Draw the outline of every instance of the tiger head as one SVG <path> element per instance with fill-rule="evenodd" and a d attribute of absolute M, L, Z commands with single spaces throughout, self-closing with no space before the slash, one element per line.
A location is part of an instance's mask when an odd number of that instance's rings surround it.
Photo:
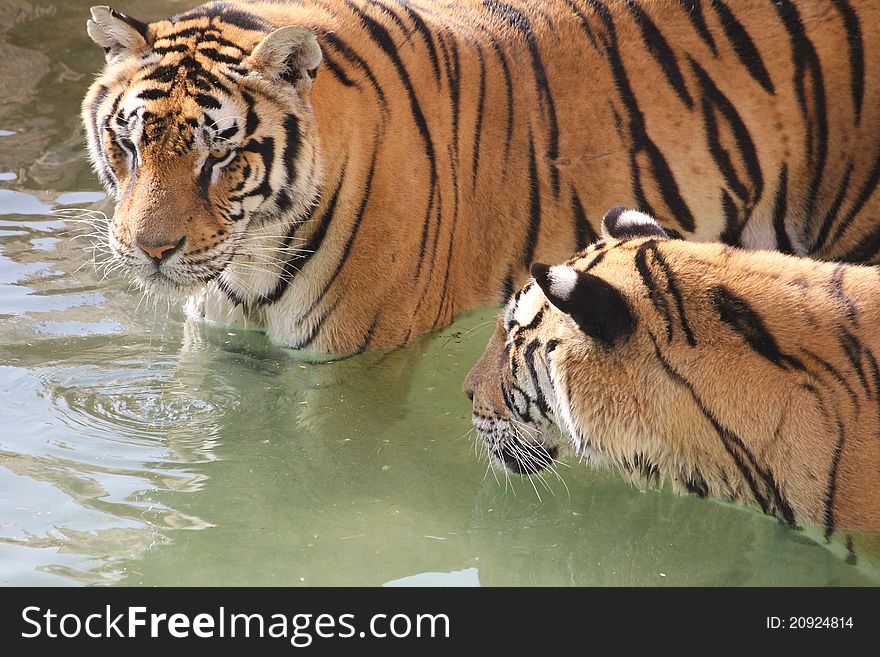
<path fill-rule="evenodd" d="M 107 235 L 114 259 L 142 286 L 150 290 L 187 292 L 221 275 L 234 257 L 246 249 L 254 231 L 279 234 L 307 212 L 317 197 L 321 169 L 317 128 L 309 97 L 314 75 L 322 56 L 315 34 L 302 26 L 275 28 L 256 15 L 217 3 L 148 25 L 105 6 L 93 7 L 87 26 L 90 37 L 105 50 L 107 65 L 88 92 L 81 111 L 93 165 L 116 205 Z"/>
<path fill-rule="evenodd" d="M 634 478 L 655 476 L 647 460 L 629 455 L 611 459 L 609 436 L 623 427 L 620 444 L 630 444 L 633 436 L 625 436 L 651 404 L 648 382 L 640 380 L 645 350 L 652 351 L 648 337 L 639 331 L 637 300 L 638 273 L 632 263 L 635 247 L 652 240 L 665 241 L 678 236 L 641 213 L 618 206 L 605 215 L 601 239 L 564 264 L 551 267 L 537 262 L 531 267 L 532 279 L 508 301 L 487 349 L 468 374 L 463 389 L 473 402 L 473 422 L 494 461 L 517 473 L 533 473 L 551 465 L 560 450 L 573 451 L 595 466 L 628 463 Z M 622 260 L 628 260 L 626 267 L 614 267 Z"/>

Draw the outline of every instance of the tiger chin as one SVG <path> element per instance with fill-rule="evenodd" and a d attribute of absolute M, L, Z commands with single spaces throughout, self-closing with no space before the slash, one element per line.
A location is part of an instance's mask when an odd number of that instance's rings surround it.
<path fill-rule="evenodd" d="M 678 490 L 753 505 L 793 526 L 822 527 L 827 538 L 836 530 L 880 531 L 880 271 L 874 267 L 817 262 L 772 252 L 749 251 L 714 243 L 692 243 L 674 237 L 646 214 L 618 206 L 604 216 L 601 239 L 562 265 L 533 264 L 533 279 L 510 299 L 487 349 L 466 378 L 465 391 L 473 400 L 473 421 L 492 454 L 513 471 L 532 471 L 548 465 L 559 449 L 568 448 L 591 464 L 614 468 L 633 478 L 658 485 L 669 479 Z"/>

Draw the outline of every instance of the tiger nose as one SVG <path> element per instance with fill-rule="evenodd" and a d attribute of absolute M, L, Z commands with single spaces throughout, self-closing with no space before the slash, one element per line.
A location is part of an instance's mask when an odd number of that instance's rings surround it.
<path fill-rule="evenodd" d="M 186 238 L 182 237 L 175 243 L 170 243 L 155 245 L 148 244 L 140 240 L 136 240 L 136 246 L 158 263 L 167 259 L 181 249 Z"/>

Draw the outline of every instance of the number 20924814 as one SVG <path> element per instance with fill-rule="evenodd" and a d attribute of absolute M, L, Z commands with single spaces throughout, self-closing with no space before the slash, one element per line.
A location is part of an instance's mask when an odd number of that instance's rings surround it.
<path fill-rule="evenodd" d="M 766 629 L 852 629 L 854 625 L 852 617 L 837 616 L 796 616 L 786 617 L 768 616 L 766 619 Z"/>

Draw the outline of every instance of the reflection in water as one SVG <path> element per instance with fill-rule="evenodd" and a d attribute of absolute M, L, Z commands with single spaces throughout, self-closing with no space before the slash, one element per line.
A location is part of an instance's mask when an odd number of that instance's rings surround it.
<path fill-rule="evenodd" d="M 562 467 L 565 485 L 548 478 L 550 492 L 525 480 L 497 480 L 473 454 L 468 405 L 459 384 L 493 330 L 494 309 L 477 312 L 406 349 L 321 364 L 271 344 L 254 331 L 185 324 L 178 308 L 142 298 L 121 280 L 102 280 L 91 264 L 87 228 L 73 219 L 110 211 L 84 158 L 77 105 L 101 58 L 82 30 L 90 1 L 6 0 L 0 3 L 0 80 L 10 92 L 0 97 L 0 584 L 364 584 L 373 585 L 866 584 L 880 581 L 861 559 L 854 567 L 818 541 L 755 512 L 663 492 L 639 493 L 614 475 Z M 128 0 L 126 11 L 146 19 L 178 11 L 192 2 Z"/>

